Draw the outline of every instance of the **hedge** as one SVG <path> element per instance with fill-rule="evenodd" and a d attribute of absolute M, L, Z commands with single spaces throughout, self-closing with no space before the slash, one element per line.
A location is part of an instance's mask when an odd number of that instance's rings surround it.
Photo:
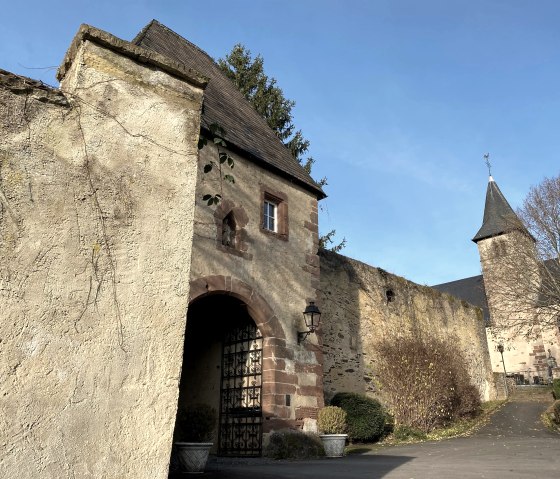
<path fill-rule="evenodd" d="M 384 409 L 378 401 L 367 396 L 354 393 L 337 393 L 331 400 L 331 405 L 340 407 L 347 412 L 347 416 L 348 434 L 351 441 L 356 442 L 373 442 L 377 441 L 382 437 L 384 430 L 386 418 L 386 414 Z"/>

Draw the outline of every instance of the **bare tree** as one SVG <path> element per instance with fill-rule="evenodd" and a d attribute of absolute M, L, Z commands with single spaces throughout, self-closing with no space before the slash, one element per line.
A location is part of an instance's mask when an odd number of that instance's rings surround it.
<path fill-rule="evenodd" d="M 553 330 L 559 327 L 560 308 L 560 176 L 553 178 L 546 178 L 539 184 L 531 188 L 521 207 L 517 211 L 518 218 L 509 218 L 509 231 L 505 234 L 494 238 L 480 249 L 488 265 L 484 267 L 484 277 L 494 329 L 530 338 L 541 334 L 546 330 Z"/>

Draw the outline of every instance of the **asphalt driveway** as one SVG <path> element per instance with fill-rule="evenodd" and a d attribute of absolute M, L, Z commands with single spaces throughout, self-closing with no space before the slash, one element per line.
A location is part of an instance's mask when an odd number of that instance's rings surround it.
<path fill-rule="evenodd" d="M 264 459 L 230 461 L 217 458 L 212 459 L 203 477 L 219 479 L 257 478 L 261 479 L 314 478 L 324 479 L 333 478 L 364 478 L 411 479 L 444 478 L 560 478 L 560 435 L 547 430 L 540 422 L 540 416 L 550 402 L 522 397 L 508 403 L 493 415 L 489 423 L 472 436 L 441 441 L 383 448 L 378 451 L 336 459 L 323 459 L 308 461 L 272 461 Z"/>

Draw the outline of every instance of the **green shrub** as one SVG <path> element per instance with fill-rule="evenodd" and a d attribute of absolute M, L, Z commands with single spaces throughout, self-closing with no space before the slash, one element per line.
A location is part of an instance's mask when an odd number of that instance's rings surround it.
<path fill-rule="evenodd" d="M 422 431 L 418 429 L 407 426 L 402 425 L 402 426 L 397 427 L 394 431 L 393 435 L 395 439 L 402 441 L 410 439 L 417 439 L 422 440 L 427 438 L 426 434 Z"/>
<path fill-rule="evenodd" d="M 196 404 L 189 407 L 179 407 L 177 414 L 174 440 L 178 442 L 211 442 L 213 439 L 214 431 L 216 427 L 217 417 L 216 410 L 207 404 Z"/>
<path fill-rule="evenodd" d="M 385 426 L 386 414 L 380 403 L 376 400 L 360 394 L 352 393 L 337 393 L 331 401 L 331 405 L 342 407 L 347 414 L 348 432 L 350 440 L 361 442 L 370 442 L 377 441 L 383 435 Z"/>
<path fill-rule="evenodd" d="M 553 405 L 553 419 L 556 424 L 560 425 L 560 400 L 556 400 L 554 404 Z"/>
<path fill-rule="evenodd" d="M 324 456 L 324 450 L 321 441 L 317 435 L 304 433 L 300 431 L 286 429 L 274 432 L 270 435 L 268 443 L 264 451 L 264 456 L 276 459 L 306 459 Z"/>
<path fill-rule="evenodd" d="M 559 400 L 560 400 L 560 378 L 559 380 L 558 378 L 553 380 L 553 393 L 554 399 Z"/>
<path fill-rule="evenodd" d="M 342 434 L 346 433 L 347 425 L 347 413 L 342 408 L 334 406 L 328 406 L 321 409 L 319 412 L 317 421 L 319 429 L 325 434 Z"/>

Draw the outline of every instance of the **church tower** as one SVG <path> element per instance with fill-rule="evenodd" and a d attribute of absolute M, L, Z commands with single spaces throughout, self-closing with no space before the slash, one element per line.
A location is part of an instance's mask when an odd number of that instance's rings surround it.
<path fill-rule="evenodd" d="M 532 329 L 533 336 L 528 338 L 527 324 L 535 324 L 535 306 L 537 298 L 535 293 L 539 288 L 540 280 L 538 262 L 535 247 L 535 241 L 505 198 L 494 179 L 490 175 L 488 184 L 482 225 L 472 240 L 478 247 L 486 296 L 490 314 L 490 324 L 487 330 L 488 343 L 493 371 L 523 374 L 523 380 L 533 382 L 535 377 L 545 377 L 546 352 L 538 326 Z M 503 345 L 505 349 L 503 359 L 498 351 L 498 345 Z M 499 327 L 507 324 L 509 329 Z"/>
<path fill-rule="evenodd" d="M 495 270 L 500 268 L 500 258 L 513 253 L 512 246 L 521 240 L 532 252 L 534 240 L 508 202 L 491 175 L 489 177 L 482 225 L 472 240 L 478 247 L 484 279 L 494 274 Z M 492 298 L 488 298 L 490 304 Z"/>

